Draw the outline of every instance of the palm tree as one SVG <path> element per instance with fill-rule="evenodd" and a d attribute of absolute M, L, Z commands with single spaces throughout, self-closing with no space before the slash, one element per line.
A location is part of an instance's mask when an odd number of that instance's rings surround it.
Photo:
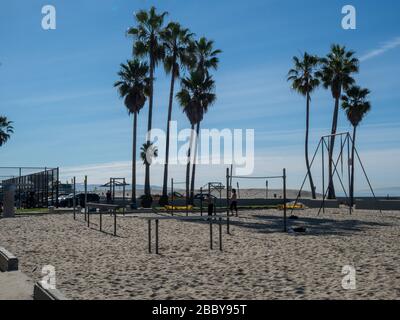
<path fill-rule="evenodd" d="M 197 41 L 193 43 L 191 49 L 195 57 L 196 65 L 196 70 L 200 72 L 208 74 L 210 69 L 216 70 L 218 66 L 219 61 L 218 54 L 222 53 L 222 51 L 218 49 L 214 49 L 214 40 L 207 40 L 204 36 Z"/>
<path fill-rule="evenodd" d="M 223 52 L 218 49 L 214 49 L 214 40 L 207 40 L 204 36 L 197 41 L 192 44 L 192 48 L 191 50 L 194 56 L 195 60 L 195 70 L 205 76 L 209 76 L 209 70 L 212 69 L 217 70 L 219 61 L 218 55 Z M 194 196 L 195 180 L 196 165 L 197 149 L 201 120 L 196 125 L 196 138 L 194 142 L 194 160 L 192 168 L 192 173 L 190 191 L 190 203 L 193 203 Z M 203 105 L 204 113 L 206 113 L 208 109 L 208 105 Z"/>
<path fill-rule="evenodd" d="M 350 87 L 342 97 L 342 107 L 345 111 L 349 121 L 353 127 L 352 149 L 351 164 L 350 192 L 350 205 L 353 206 L 354 202 L 354 177 L 355 159 L 354 161 L 355 154 L 356 132 L 358 126 L 361 122 L 365 116 L 371 109 L 371 104 L 367 99 L 370 92 L 368 89 L 363 89 L 356 85 Z"/>
<path fill-rule="evenodd" d="M 216 99 L 216 95 L 213 93 L 215 86 L 214 80 L 212 79 L 211 75 L 206 75 L 197 71 L 191 71 L 189 77 L 182 79 L 181 84 L 182 89 L 177 95 L 178 100 L 191 124 L 191 133 L 187 157 L 186 180 L 186 193 L 187 203 L 189 200 L 189 192 L 191 149 L 193 143 L 194 129 L 195 125 L 197 125 L 202 121 L 204 114 L 208 109 L 208 107 L 214 103 Z"/>
<path fill-rule="evenodd" d="M 118 73 L 120 80 L 114 83 L 114 87 L 118 88 L 119 93 L 121 98 L 124 98 L 124 103 L 129 113 L 134 115 L 133 128 L 132 164 L 132 184 L 131 207 L 136 209 L 136 154 L 137 132 L 137 118 L 139 111 L 143 108 L 146 101 L 146 94 L 148 94 L 150 80 L 148 76 L 149 66 L 145 63 L 141 63 L 137 58 L 132 61 L 129 61 L 125 64 L 121 64 L 121 69 Z"/>
<path fill-rule="evenodd" d="M 152 142 L 145 142 L 141 147 L 141 149 L 140 156 L 142 160 L 144 165 L 149 165 L 149 167 L 152 163 L 153 159 L 158 157 L 158 149 L 154 145 Z"/>
<path fill-rule="evenodd" d="M 153 95 L 154 72 L 158 62 L 162 60 L 164 56 L 164 50 L 161 39 L 161 36 L 164 19 L 168 12 L 157 14 L 155 7 L 151 7 L 150 11 L 141 10 L 134 15 L 137 22 L 137 27 L 132 27 L 128 29 L 127 34 L 133 37 L 135 41 L 133 47 L 133 55 L 140 57 L 147 57 L 149 61 L 150 84 L 149 89 L 149 102 L 148 125 L 148 131 L 146 137 L 146 143 L 150 143 L 151 139 L 150 134 L 152 127 Z M 142 203 L 144 207 L 151 207 L 152 201 L 150 186 L 150 166 L 146 163 L 145 172 L 145 181 L 149 182 L 145 184 L 145 196 Z"/>
<path fill-rule="evenodd" d="M 180 76 L 180 71 L 181 67 L 188 67 L 193 64 L 189 49 L 193 34 L 189 33 L 189 29 L 182 28 L 179 23 L 171 22 L 168 25 L 162 33 L 162 39 L 164 43 L 165 52 L 164 67 L 167 74 L 171 74 L 171 79 L 169 99 L 167 127 L 166 146 L 165 161 L 164 165 L 163 188 L 162 196 L 160 199 L 160 205 L 164 205 L 168 203 L 168 196 L 167 192 L 168 182 L 168 169 L 169 157 L 170 135 L 170 126 L 172 115 L 172 110 L 174 91 L 175 80 Z"/>
<path fill-rule="evenodd" d="M 293 57 L 294 68 L 289 71 L 288 76 L 288 81 L 292 81 L 292 88 L 296 91 L 302 95 L 306 97 L 306 123 L 305 146 L 305 156 L 307 171 L 308 176 L 313 199 L 317 199 L 316 198 L 315 188 L 312 176 L 310 167 L 308 150 L 309 138 L 309 125 L 310 109 L 311 93 L 319 86 L 320 82 L 316 75 L 316 69 L 319 64 L 319 57 L 312 55 L 307 54 L 309 53 L 304 53 L 302 60 L 297 57 Z"/>
<path fill-rule="evenodd" d="M 13 134 L 14 133 L 14 129 L 12 125 L 13 122 L 8 120 L 7 117 L 3 116 L 0 116 L 0 147 L 3 146 L 10 138 L 12 133 Z"/>
<path fill-rule="evenodd" d="M 318 75 L 326 89 L 330 88 L 333 97 L 335 101 L 332 123 L 331 135 L 329 149 L 329 174 L 328 197 L 330 199 L 336 198 L 333 180 L 333 155 L 335 140 L 335 136 L 337 129 L 339 106 L 342 90 L 347 90 L 355 81 L 352 76 L 353 73 L 357 73 L 359 69 L 359 60 L 354 57 L 354 51 L 347 51 L 345 46 L 335 45 L 331 46 L 331 51 L 326 57 L 321 59 L 322 68 Z"/>

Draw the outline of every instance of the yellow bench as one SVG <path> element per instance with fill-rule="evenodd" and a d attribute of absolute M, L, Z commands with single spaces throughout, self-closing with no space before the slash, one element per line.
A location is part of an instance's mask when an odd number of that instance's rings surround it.
<path fill-rule="evenodd" d="M 165 208 L 167 210 L 192 210 L 193 208 L 193 206 L 192 205 L 186 206 L 178 206 L 166 205 Z"/>
<path fill-rule="evenodd" d="M 286 205 L 286 209 L 295 209 L 293 210 L 300 209 L 298 210 L 303 209 L 305 208 L 303 204 L 298 204 L 294 205 L 288 204 Z M 277 206 L 278 210 L 282 210 L 284 209 L 284 205 L 279 205 Z"/>

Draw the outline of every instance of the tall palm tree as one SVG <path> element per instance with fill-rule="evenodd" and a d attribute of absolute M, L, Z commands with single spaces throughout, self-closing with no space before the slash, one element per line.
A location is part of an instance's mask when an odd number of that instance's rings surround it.
<path fill-rule="evenodd" d="M 124 103 L 130 115 L 133 114 L 133 134 L 132 157 L 132 184 L 131 207 L 136 209 L 136 160 L 137 126 L 137 117 L 140 110 L 144 107 L 146 100 L 146 94 L 148 94 L 150 79 L 148 75 L 149 68 L 147 63 L 141 63 L 137 58 L 132 61 L 129 61 L 125 64 L 120 65 L 121 69 L 118 73 L 120 80 L 114 83 L 114 87 L 118 88 L 121 98 L 124 98 Z"/>
<path fill-rule="evenodd" d="M 319 59 L 317 56 L 311 55 L 305 52 L 302 58 L 293 57 L 294 68 L 289 71 L 288 76 L 288 81 L 292 81 L 292 88 L 296 91 L 302 95 L 306 97 L 306 123 L 305 146 L 305 157 L 308 176 L 313 199 L 317 199 L 316 198 L 315 188 L 311 172 L 309 158 L 308 150 L 309 138 L 309 125 L 310 109 L 311 93 L 319 86 L 320 82 L 316 75 L 316 73 L 319 63 Z"/>
<path fill-rule="evenodd" d="M 154 72 L 158 62 L 162 60 L 164 56 L 164 48 L 162 44 L 161 35 L 165 16 L 167 15 L 167 11 L 158 15 L 154 6 L 149 11 L 141 10 L 134 15 L 137 23 L 137 27 L 132 27 L 128 29 L 127 34 L 133 37 L 135 41 L 133 47 L 133 55 L 140 57 L 147 57 L 149 62 L 150 83 L 149 94 L 148 131 L 146 137 L 146 143 L 151 142 L 150 132 L 152 128 L 153 95 Z M 145 197 L 142 203 L 144 207 L 151 207 L 152 201 L 150 186 L 150 165 L 146 164 L 145 169 Z"/>
<path fill-rule="evenodd" d="M 187 154 L 186 181 L 186 195 L 187 203 L 189 200 L 189 189 L 191 150 L 193 142 L 194 130 L 195 126 L 202 121 L 203 117 L 209 106 L 215 102 L 216 96 L 214 92 L 215 84 L 210 74 L 209 76 L 197 71 L 191 71 L 189 77 L 182 79 L 181 84 L 182 89 L 177 95 L 178 100 L 191 124 L 191 132 L 189 146 Z"/>
<path fill-rule="evenodd" d="M 206 77 L 209 75 L 210 68 L 211 69 L 217 70 L 219 62 L 218 55 L 223 52 L 218 49 L 214 49 L 214 41 L 206 39 L 207 38 L 203 37 L 196 41 L 192 45 L 191 53 L 193 53 L 195 60 L 195 65 L 194 69 L 201 74 Z M 196 165 L 197 150 L 200 128 L 201 120 L 196 125 L 196 138 L 194 142 L 194 159 L 192 167 L 192 171 L 190 191 L 190 203 L 193 203 L 194 196 Z M 202 112 L 206 113 L 208 109 L 208 105 L 203 105 L 204 111 Z"/>
<path fill-rule="evenodd" d="M 363 89 L 356 85 L 350 87 L 342 97 L 342 107 L 345 111 L 348 119 L 353 127 L 352 149 L 352 153 L 351 160 L 352 158 L 350 185 L 350 195 L 351 207 L 354 203 L 354 178 L 355 158 L 355 154 L 356 132 L 358 126 L 361 122 L 365 116 L 371 109 L 371 103 L 367 100 L 370 93 L 369 89 Z"/>
<path fill-rule="evenodd" d="M 3 146 L 10 138 L 12 133 L 13 134 L 14 133 L 14 129 L 12 125 L 13 122 L 8 120 L 7 117 L 3 116 L 0 116 L 0 147 Z"/>
<path fill-rule="evenodd" d="M 180 75 L 180 68 L 189 67 L 193 64 L 193 60 L 190 54 L 189 49 L 192 39 L 193 34 L 189 32 L 189 29 L 182 28 L 178 22 L 170 22 L 161 34 L 165 50 L 164 67 L 167 74 L 171 74 L 170 92 L 169 96 L 168 115 L 167 125 L 166 148 L 164 168 L 163 185 L 162 197 L 160 199 L 160 205 L 164 205 L 168 203 L 168 196 L 167 192 L 168 182 L 168 169 L 169 157 L 170 135 L 170 127 L 172 115 L 172 108 L 173 102 L 175 81 Z"/>
<path fill-rule="evenodd" d="M 333 180 L 333 155 L 335 140 L 335 136 L 337 129 L 339 106 L 342 90 L 347 90 L 355 81 L 351 75 L 359 71 L 359 60 L 354 57 L 354 51 L 347 51 L 345 46 L 341 46 L 336 44 L 331 46 L 331 51 L 326 57 L 321 59 L 322 68 L 318 75 L 326 89 L 330 88 L 333 97 L 335 101 L 332 123 L 331 135 L 329 149 L 329 174 L 328 197 L 330 199 L 336 198 Z"/>

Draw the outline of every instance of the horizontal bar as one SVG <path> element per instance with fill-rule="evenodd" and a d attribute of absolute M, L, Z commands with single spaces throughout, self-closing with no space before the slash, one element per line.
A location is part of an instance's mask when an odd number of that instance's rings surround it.
<path fill-rule="evenodd" d="M 230 178 L 241 179 L 274 179 L 283 178 L 283 176 L 277 176 L 261 177 L 253 177 L 237 176 L 229 176 Z"/>
<path fill-rule="evenodd" d="M 321 137 L 323 138 L 332 137 L 334 136 L 347 135 L 350 133 L 348 132 L 343 132 L 341 133 L 331 134 L 323 136 Z"/>

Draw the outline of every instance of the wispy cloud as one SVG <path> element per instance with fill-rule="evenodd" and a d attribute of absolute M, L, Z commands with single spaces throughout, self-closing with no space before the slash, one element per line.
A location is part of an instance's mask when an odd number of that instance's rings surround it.
<path fill-rule="evenodd" d="M 397 37 L 381 45 L 381 47 L 372 50 L 368 52 L 360 58 L 360 61 L 365 61 L 381 55 L 387 52 L 388 51 L 400 46 L 400 37 Z"/>

